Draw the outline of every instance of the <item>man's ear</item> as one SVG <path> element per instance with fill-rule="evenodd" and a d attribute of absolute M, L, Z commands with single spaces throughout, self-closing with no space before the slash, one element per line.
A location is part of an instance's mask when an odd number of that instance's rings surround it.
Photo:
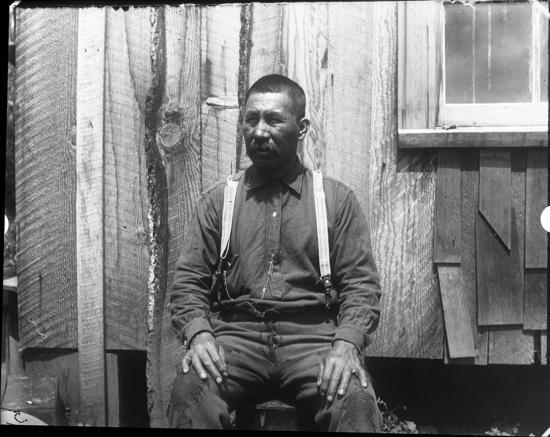
<path fill-rule="evenodd" d="M 300 141 L 304 139 L 309 129 L 310 125 L 310 121 L 306 118 L 302 118 L 299 124 L 299 129 L 300 127 L 298 140 Z"/>

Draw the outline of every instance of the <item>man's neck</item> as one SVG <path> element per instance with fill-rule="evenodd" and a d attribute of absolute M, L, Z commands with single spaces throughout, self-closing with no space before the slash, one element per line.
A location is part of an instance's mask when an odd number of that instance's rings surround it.
<path fill-rule="evenodd" d="M 256 168 L 257 172 L 262 174 L 266 179 L 271 180 L 278 179 L 282 177 L 290 170 L 295 166 L 298 160 L 298 156 L 296 154 L 293 159 L 288 163 L 284 166 L 270 171 L 266 170 L 263 170 Z"/>

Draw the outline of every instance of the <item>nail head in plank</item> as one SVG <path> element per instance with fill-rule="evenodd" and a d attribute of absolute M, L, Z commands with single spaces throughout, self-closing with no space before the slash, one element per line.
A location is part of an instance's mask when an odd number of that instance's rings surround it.
<path fill-rule="evenodd" d="M 105 426 L 106 420 L 104 311 L 104 163 L 105 61 L 106 8 L 84 8 L 79 10 L 77 90 L 77 145 L 76 162 L 77 184 L 76 204 L 77 244 L 77 291 L 79 375 L 81 404 L 81 419 L 84 423 L 97 426 Z"/>
<path fill-rule="evenodd" d="M 434 263 L 460 263 L 461 257 L 460 251 L 461 247 L 461 190 L 460 155 L 457 150 L 438 150 L 438 164 L 436 184 L 436 199 L 435 216 L 434 239 Z"/>
<path fill-rule="evenodd" d="M 450 358 L 462 358 L 475 356 L 475 349 L 471 326 L 468 312 L 464 302 L 462 269 L 460 265 L 438 265 L 437 269 L 438 273 L 445 325 L 446 335 Z"/>
<path fill-rule="evenodd" d="M 524 329 L 529 330 L 547 330 L 547 272 L 539 270 L 525 270 L 525 286 L 524 309 Z"/>
<path fill-rule="evenodd" d="M 512 226 L 511 251 L 507 250 L 482 215 L 478 212 L 476 220 L 477 277 L 478 295 L 478 325 L 511 325 L 523 323 L 523 270 L 518 247 L 518 233 L 516 226 L 515 210 L 512 210 Z"/>
<path fill-rule="evenodd" d="M 547 246 L 547 234 L 541 225 L 540 218 L 542 212 L 548 205 L 548 150 L 529 150 L 527 154 L 526 185 L 526 218 L 525 241 L 525 268 L 546 268 L 548 259 Z"/>
<path fill-rule="evenodd" d="M 505 245 L 509 251 L 511 247 L 511 159 L 511 152 L 508 150 L 484 150 L 480 150 L 480 204 L 479 209 L 487 221 Z"/>

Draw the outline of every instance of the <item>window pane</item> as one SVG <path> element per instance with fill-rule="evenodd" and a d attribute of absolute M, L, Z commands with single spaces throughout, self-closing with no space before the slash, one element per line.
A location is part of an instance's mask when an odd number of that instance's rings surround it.
<path fill-rule="evenodd" d="M 549 73 L 548 46 L 549 28 L 548 23 L 548 19 L 541 13 L 539 13 L 540 21 L 541 25 L 540 26 L 541 33 L 540 38 L 541 43 L 540 58 L 541 64 L 540 75 L 540 88 L 541 92 L 540 97 L 540 101 L 544 102 L 548 102 L 548 77 Z M 543 3 L 542 5 L 545 11 L 548 11 L 548 3 Z"/>
<path fill-rule="evenodd" d="M 532 42 L 532 11 L 530 3 L 476 3 L 473 7 L 461 4 L 445 4 L 445 35 L 446 103 L 524 103 L 533 101 L 531 79 L 533 55 Z"/>

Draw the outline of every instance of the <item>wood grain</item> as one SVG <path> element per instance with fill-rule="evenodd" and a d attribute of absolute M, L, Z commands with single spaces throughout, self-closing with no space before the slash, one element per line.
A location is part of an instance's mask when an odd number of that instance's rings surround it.
<path fill-rule="evenodd" d="M 200 56 L 202 68 L 201 73 L 200 93 L 201 97 L 202 167 L 202 189 L 206 188 L 217 181 L 224 179 L 229 175 L 236 172 L 238 132 L 237 127 L 239 117 L 238 100 L 238 82 L 239 74 L 240 8 L 236 5 L 224 5 L 215 7 L 201 8 L 201 52 Z M 219 99 L 212 103 L 212 98 Z"/>
<path fill-rule="evenodd" d="M 520 262 L 518 244 L 518 232 L 515 211 L 512 211 L 512 230 L 511 243 L 512 249 L 509 253 L 485 219 L 479 213 L 476 224 L 478 295 L 478 325 L 510 325 L 523 323 L 523 273 Z"/>
<path fill-rule="evenodd" d="M 395 148 L 397 121 L 392 115 L 397 103 L 395 76 L 397 67 L 397 4 L 385 3 L 362 3 L 346 4 L 330 3 L 328 12 L 329 20 L 329 39 L 328 66 L 330 95 L 327 116 L 327 132 L 326 173 L 340 180 L 354 190 L 367 218 L 375 260 L 379 270 L 383 292 L 381 321 L 367 352 L 371 355 L 380 356 L 438 358 L 442 356 L 443 327 L 438 286 L 432 269 L 433 251 L 433 225 L 435 182 L 435 153 L 421 153 L 397 154 Z M 356 36 L 352 40 L 348 36 L 348 32 Z"/>
<path fill-rule="evenodd" d="M 328 93 L 327 89 L 328 79 L 329 47 L 328 43 L 329 33 L 329 5 L 325 3 L 290 3 L 285 5 L 283 12 L 282 60 L 285 74 L 291 79 L 297 82 L 304 90 L 306 97 L 306 117 L 310 122 L 309 132 L 304 140 L 300 143 L 298 152 L 301 160 L 305 166 L 314 170 L 325 171 L 327 141 L 326 128 L 326 118 Z M 350 17 L 354 9 L 347 11 Z"/>
<path fill-rule="evenodd" d="M 432 128 L 438 125 L 438 115 L 442 88 L 441 45 L 441 19 L 440 4 L 436 2 L 404 2 L 399 5 L 399 38 L 398 51 L 399 55 L 398 82 L 398 124 L 399 128 L 415 129 Z"/>
<path fill-rule="evenodd" d="M 525 278 L 524 315 L 524 329 L 529 330 L 546 330 L 548 317 L 547 311 L 548 293 L 547 270 L 525 270 Z"/>
<path fill-rule="evenodd" d="M 104 277 L 104 166 L 105 162 L 104 153 L 105 129 L 104 119 L 105 103 L 105 61 L 106 9 L 79 9 L 78 34 L 77 106 L 77 150 L 76 159 L 77 181 L 76 202 L 77 282 L 78 345 L 81 416 L 84 423 L 95 426 L 106 426 L 106 421 L 104 303 L 105 284 Z"/>
<path fill-rule="evenodd" d="M 250 15 L 248 32 L 244 34 L 241 31 L 241 48 L 247 41 L 243 41 L 243 37 L 249 38 L 246 67 L 247 69 L 246 74 L 248 81 L 248 88 L 261 77 L 270 74 L 281 74 L 283 67 L 282 50 L 281 46 L 282 42 L 283 8 L 288 8 L 288 5 L 273 3 L 254 3 L 250 5 Z M 241 151 L 238 157 L 238 169 L 241 170 L 246 168 L 251 165 L 251 161 L 246 154 L 246 150 L 241 141 Z M 238 130 L 237 135 L 242 134 Z M 241 105 L 244 106 L 244 100 Z"/>
<path fill-rule="evenodd" d="M 525 222 L 525 182 L 526 156 L 524 150 L 514 150 L 511 155 L 511 180 L 512 190 L 511 194 L 512 204 L 512 224 L 516 223 L 512 230 L 517 229 L 517 251 L 514 250 L 515 244 L 515 231 L 512 235 L 512 265 L 508 268 L 515 271 L 514 279 L 510 279 L 511 287 L 518 301 L 509 304 L 512 308 L 505 312 L 514 312 L 519 319 L 523 322 L 523 310 L 522 306 L 524 290 L 524 244 Z M 511 326 L 491 326 L 489 336 L 488 364 L 530 364 L 534 362 L 534 331 L 525 331 L 522 326 Z M 500 317 L 501 321 L 506 317 Z"/>
<path fill-rule="evenodd" d="M 79 364 L 78 361 L 78 354 L 75 350 L 57 349 L 37 349 L 29 348 L 24 351 L 25 369 L 25 375 L 29 377 L 38 379 L 44 377 L 57 377 L 58 383 L 59 396 L 66 409 L 66 415 L 69 426 L 75 426 L 81 421 L 80 414 Z"/>
<path fill-rule="evenodd" d="M 541 225 L 540 218 L 542 212 L 548 205 L 548 150 L 529 150 L 527 154 L 526 185 L 526 219 L 525 242 L 525 268 L 546 268 L 548 261 L 548 239 L 547 234 Z"/>
<path fill-rule="evenodd" d="M 475 364 L 482 365 L 487 365 L 488 341 L 488 327 L 477 325 L 477 279 L 476 246 L 476 218 L 478 214 L 479 198 L 479 150 L 474 150 L 461 151 L 461 223 L 462 231 L 461 258 L 464 292 L 464 302 L 468 310 L 476 351 Z M 446 362 L 455 363 L 457 360 L 449 360 Z"/>
<path fill-rule="evenodd" d="M 17 266 L 18 270 L 19 330 L 21 348 L 33 347 L 52 348 L 77 348 L 77 325 L 76 192 L 76 83 L 78 10 L 69 8 L 42 8 L 26 9 L 16 8 L 17 18 L 16 88 L 15 117 L 16 141 L 16 198 L 18 241 Z"/>
<path fill-rule="evenodd" d="M 539 148 L 548 146 L 547 126 L 506 127 L 497 126 L 495 127 L 459 127 L 455 129 L 399 129 L 398 148 L 404 148 L 499 148 Z"/>
<path fill-rule="evenodd" d="M 510 150 L 491 150 L 481 149 L 480 154 L 480 201 L 479 209 L 488 223 L 504 244 L 507 250 L 511 250 L 511 216 L 510 212 L 511 204 L 511 191 Z"/>
<path fill-rule="evenodd" d="M 512 364 L 519 365 L 534 364 L 534 331 L 523 331 L 521 326 L 494 326 L 490 328 L 489 343 L 489 351 L 488 364 Z"/>
<path fill-rule="evenodd" d="M 169 290 L 176 261 L 180 254 L 189 221 L 201 189 L 201 155 L 200 142 L 201 138 L 200 93 L 201 73 L 200 64 L 201 43 L 200 32 L 200 11 L 198 7 L 187 5 L 182 7 L 163 7 L 156 10 L 156 23 L 153 31 L 158 39 L 151 49 L 158 62 L 153 69 L 153 85 L 149 92 L 160 106 L 151 109 L 151 129 L 156 134 L 152 146 L 162 161 L 162 167 L 157 160 L 157 169 L 160 173 L 165 172 L 165 189 L 161 183 L 151 194 L 154 198 L 151 202 L 166 201 L 166 206 L 159 209 L 159 215 L 167 214 L 165 218 L 159 217 L 159 231 L 157 244 L 164 244 L 164 248 L 159 248 L 157 283 L 158 290 L 155 294 L 152 315 L 152 343 L 148 351 L 150 359 L 148 378 L 150 387 L 149 402 L 151 426 L 166 427 L 165 411 L 172 384 L 175 378 L 177 362 L 183 347 L 178 344 L 172 328 L 169 303 Z M 165 235 L 166 241 L 162 241 L 161 235 Z"/>
<path fill-rule="evenodd" d="M 379 61 L 372 53 L 377 42 L 374 38 L 382 38 L 373 29 L 374 24 L 372 20 L 373 6 L 368 4 L 328 4 L 329 26 L 328 30 L 329 38 L 327 59 L 329 76 L 325 133 L 326 137 L 324 141 L 326 149 L 321 166 L 329 176 L 334 177 L 358 192 L 358 198 L 365 213 L 368 217 L 372 216 L 370 177 L 370 161 L 372 152 L 370 146 L 372 101 L 373 95 L 374 69 L 370 62 L 381 62 L 380 68 L 394 68 L 392 54 L 395 47 L 391 38 L 387 43 Z M 391 93 L 391 86 L 376 76 L 379 95 L 383 93 Z M 394 37 L 391 26 L 396 23 L 391 22 L 377 32 L 387 31 L 390 38 Z M 392 127 L 381 124 L 375 134 L 382 135 Z M 356 36 L 352 39 L 347 38 L 346 34 L 340 31 L 345 27 Z M 351 120 L 362 120 L 359 124 Z"/>
<path fill-rule="evenodd" d="M 435 199 L 434 251 L 434 263 L 460 263 L 461 259 L 460 253 L 461 249 L 461 225 L 460 160 L 459 152 L 455 150 L 439 150 Z"/>
<path fill-rule="evenodd" d="M 460 265 L 438 265 L 437 269 L 438 273 L 445 324 L 446 337 L 449 350 L 449 357 L 452 359 L 456 358 L 475 357 L 475 349 L 471 327 L 470 316 L 467 311 L 464 301 L 464 296 L 462 272 Z"/>
<path fill-rule="evenodd" d="M 105 223 L 104 234 L 106 347 L 110 349 L 131 349 L 146 350 L 147 326 L 145 322 L 147 315 L 147 285 L 149 270 L 149 230 L 148 219 L 149 201 L 147 193 L 147 171 L 145 159 L 145 99 L 151 79 L 150 56 L 149 52 L 151 28 L 150 20 L 151 8 L 131 8 L 127 11 L 106 7 L 107 23 L 106 32 L 105 113 L 104 216 Z"/>
<path fill-rule="evenodd" d="M 108 352 L 106 355 L 107 388 L 107 408 L 108 412 L 107 417 L 107 427 L 120 427 L 120 408 L 119 385 L 119 362 L 117 353 Z"/>

